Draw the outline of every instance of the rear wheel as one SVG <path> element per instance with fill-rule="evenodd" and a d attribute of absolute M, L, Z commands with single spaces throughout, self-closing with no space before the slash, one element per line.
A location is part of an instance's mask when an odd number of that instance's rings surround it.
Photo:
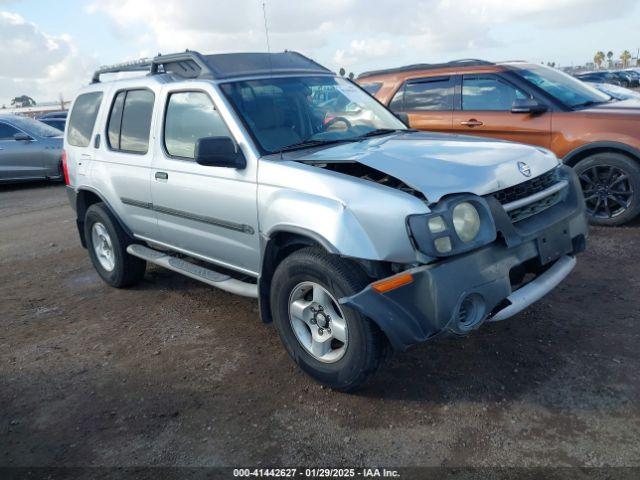
<path fill-rule="evenodd" d="M 606 152 L 593 155 L 582 160 L 575 166 L 584 194 L 587 212 L 590 222 L 595 225 L 614 226 L 621 225 L 631 220 L 640 213 L 640 167 L 637 162 L 622 154 L 611 152 Z"/>
<path fill-rule="evenodd" d="M 339 299 L 356 293 L 367 285 L 368 279 L 360 269 L 343 259 L 329 254 L 318 248 L 305 248 L 290 255 L 278 266 L 272 280 L 271 291 L 272 314 L 276 328 L 287 351 L 302 370 L 319 382 L 337 390 L 351 391 L 365 384 L 379 368 L 390 351 L 387 339 L 373 322 L 360 314 L 339 304 Z"/>
<path fill-rule="evenodd" d="M 145 272 L 146 262 L 127 253 L 126 249 L 133 241 L 120 226 L 111 213 L 103 203 L 95 203 L 88 208 L 85 216 L 84 229 L 85 237 L 90 258 L 97 272 L 105 282 L 114 287 L 121 288 L 133 285 L 141 280 Z"/>

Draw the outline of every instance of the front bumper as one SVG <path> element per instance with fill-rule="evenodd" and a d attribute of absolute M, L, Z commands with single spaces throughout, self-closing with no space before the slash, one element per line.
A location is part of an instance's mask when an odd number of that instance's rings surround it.
<path fill-rule="evenodd" d="M 395 349 L 404 350 L 412 345 L 423 342 L 445 332 L 467 334 L 488 320 L 503 320 L 519 312 L 553 289 L 568 275 L 575 265 L 575 255 L 584 250 L 588 231 L 581 188 L 575 174 L 563 166 L 565 178 L 569 180 L 568 192 L 562 202 L 535 216 L 514 224 L 498 202 L 489 200 L 498 233 L 498 240 L 477 250 L 405 271 L 413 276 L 413 282 L 385 293 L 379 293 L 370 285 L 356 295 L 339 299 L 341 303 L 358 311 L 373 320 L 388 337 Z M 518 281 L 514 288 L 513 272 L 524 269 L 530 274 L 535 271 L 535 278 L 522 286 Z"/>

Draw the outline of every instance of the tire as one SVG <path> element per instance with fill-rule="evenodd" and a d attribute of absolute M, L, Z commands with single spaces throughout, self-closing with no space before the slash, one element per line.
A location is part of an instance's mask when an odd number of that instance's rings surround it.
<path fill-rule="evenodd" d="M 124 231 L 108 208 L 102 203 L 96 203 L 87 208 L 84 224 L 84 233 L 90 258 L 94 267 L 102 279 L 108 284 L 117 288 L 123 288 L 136 284 L 143 278 L 146 267 L 146 261 L 126 253 L 126 247 L 135 242 Z M 109 248 L 103 249 L 94 243 L 94 237 L 98 245 L 108 244 Z M 99 251 L 112 253 L 99 256 Z"/>
<path fill-rule="evenodd" d="M 319 248 L 305 248 L 295 252 L 280 263 L 272 279 L 270 294 L 272 313 L 276 329 L 287 352 L 303 371 L 320 383 L 338 391 L 352 391 L 366 384 L 390 355 L 391 349 L 385 336 L 373 322 L 355 311 L 338 305 L 334 302 L 322 302 L 326 305 L 323 313 L 329 313 L 334 316 L 331 321 L 322 325 L 323 320 L 319 320 L 312 325 L 303 325 L 290 314 L 290 302 L 307 288 L 311 288 L 309 295 L 315 296 L 316 288 L 326 291 L 334 300 L 357 293 L 368 284 L 368 278 L 358 267 L 339 257 L 331 255 Z M 314 336 L 315 328 L 328 327 L 323 333 L 338 337 L 338 319 L 345 327 L 347 341 L 340 346 L 341 342 L 336 339 L 330 340 L 331 350 L 324 357 L 334 356 L 331 361 L 322 361 L 305 346 L 299 335 L 306 337 L 305 328 L 309 331 L 308 336 Z M 310 297 L 302 296 L 300 302 L 308 302 Z"/>
<path fill-rule="evenodd" d="M 578 162 L 574 168 L 580 180 L 584 194 L 587 207 L 587 214 L 591 224 L 605 226 L 620 226 L 635 218 L 640 212 L 640 166 L 637 161 L 619 153 L 611 152 L 605 152 L 592 155 Z"/>

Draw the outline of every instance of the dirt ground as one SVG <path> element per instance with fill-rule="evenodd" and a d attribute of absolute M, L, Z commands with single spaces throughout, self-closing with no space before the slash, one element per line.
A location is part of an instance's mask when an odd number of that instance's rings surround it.
<path fill-rule="evenodd" d="M 144 283 L 127 291 L 110 288 L 99 279 L 79 243 L 73 215 L 62 186 L 40 184 L 0 187 L 0 466 L 141 466 L 380 465 L 409 466 L 640 466 L 640 224 L 614 229 L 592 229 L 588 251 L 580 257 L 577 268 L 559 289 L 515 318 L 499 324 L 488 324 L 468 338 L 438 340 L 397 356 L 366 390 L 349 396 L 322 388 L 301 373 L 287 356 L 272 326 L 260 323 L 256 301 L 236 297 L 160 268 L 149 267 Z"/>

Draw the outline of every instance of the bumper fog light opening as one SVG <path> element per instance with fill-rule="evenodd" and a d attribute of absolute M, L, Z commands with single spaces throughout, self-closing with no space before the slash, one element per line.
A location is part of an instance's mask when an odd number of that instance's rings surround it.
<path fill-rule="evenodd" d="M 470 294 L 465 297 L 460 304 L 457 311 L 456 320 L 458 330 L 464 333 L 471 330 L 479 324 L 485 318 L 486 310 L 486 305 L 481 295 L 477 294 Z"/>

